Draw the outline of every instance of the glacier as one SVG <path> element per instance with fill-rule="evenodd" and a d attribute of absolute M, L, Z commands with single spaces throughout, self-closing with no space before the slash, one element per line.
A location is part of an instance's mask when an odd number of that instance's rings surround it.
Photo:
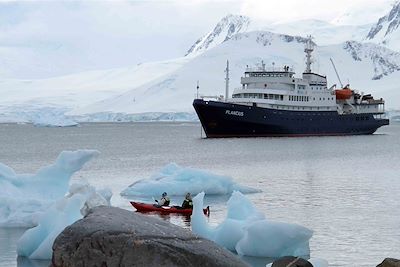
<path fill-rule="evenodd" d="M 78 171 L 91 159 L 99 155 L 99 152 L 95 150 L 77 150 L 75 151 L 64 151 L 59 154 L 54 164 L 40 168 L 36 174 L 17 174 L 12 168 L 0 163 L 0 227 L 32 227 L 38 224 L 41 215 L 57 200 L 63 197 L 68 191 L 70 179 L 74 173 Z"/>
<path fill-rule="evenodd" d="M 149 197 L 160 196 L 163 192 L 167 192 L 168 195 L 177 196 L 183 196 L 188 192 L 194 195 L 203 191 L 208 195 L 223 195 L 230 194 L 236 190 L 245 193 L 253 193 L 260 192 L 260 190 L 237 184 L 230 177 L 213 174 L 203 170 L 192 168 L 182 167 L 174 163 L 168 164 L 157 173 L 146 179 L 142 179 L 135 182 L 129 186 L 120 193 L 123 196 L 130 196 Z"/>
<path fill-rule="evenodd" d="M 264 257 L 276 258 L 289 255 L 294 256 L 303 256 L 307 257 L 310 254 L 309 241 L 314 231 L 300 225 L 288 223 L 271 221 L 265 218 L 265 216 L 254 207 L 253 203 L 238 191 L 234 191 L 227 204 L 227 215 L 225 220 L 215 227 L 211 227 L 207 222 L 205 217 L 202 212 L 204 192 L 199 193 L 193 200 L 194 207 L 191 222 L 193 232 L 198 235 L 211 240 L 222 246 L 243 256 Z"/>

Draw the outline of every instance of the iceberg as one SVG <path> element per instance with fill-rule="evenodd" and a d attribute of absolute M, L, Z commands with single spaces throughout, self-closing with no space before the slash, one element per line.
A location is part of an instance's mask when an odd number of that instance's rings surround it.
<path fill-rule="evenodd" d="M 309 240 L 312 236 L 313 231 L 300 225 L 280 222 L 274 222 L 266 219 L 264 215 L 256 209 L 251 201 L 238 191 L 234 191 L 228 202 L 228 210 L 226 219 L 216 227 L 210 227 L 207 222 L 202 212 L 204 192 L 197 195 L 193 200 L 194 207 L 191 221 L 192 227 L 192 231 L 200 236 L 209 239 L 226 248 L 237 253 L 242 256 L 265 257 L 275 258 L 289 255 L 294 256 L 306 256 L 310 254 L 309 244 Z"/>
<path fill-rule="evenodd" d="M 64 151 L 60 153 L 55 163 L 49 166 L 43 167 L 35 174 L 18 174 L 12 169 L 4 164 L 0 163 L 0 227 L 32 227 L 37 225 L 40 215 L 58 199 L 62 198 L 68 191 L 70 179 L 73 174 L 81 169 L 86 162 L 99 154 L 97 150 L 79 150 L 75 151 Z"/>
<path fill-rule="evenodd" d="M 168 192 L 168 195 L 177 196 L 182 196 L 189 192 L 194 195 L 203 192 L 208 195 L 223 195 L 230 194 L 234 191 L 239 191 L 243 193 L 252 193 L 261 192 L 260 190 L 245 186 L 240 185 L 234 182 L 230 177 L 218 175 L 199 169 L 181 167 L 174 163 L 170 163 L 163 168 L 160 172 L 153 175 L 147 179 L 142 179 L 132 184 L 120 193 L 123 196 L 133 196 L 146 197 L 159 196 L 164 192 Z"/>
<path fill-rule="evenodd" d="M 52 255 L 52 246 L 55 239 L 64 229 L 66 227 L 83 217 L 87 213 L 90 208 L 101 205 L 110 205 L 110 190 L 104 190 L 98 191 L 86 182 L 71 185 L 68 194 L 64 197 L 56 201 L 41 217 L 37 226 L 26 231 L 19 240 L 17 246 L 17 252 L 18 256 L 28 257 L 31 259 L 51 259 Z"/>

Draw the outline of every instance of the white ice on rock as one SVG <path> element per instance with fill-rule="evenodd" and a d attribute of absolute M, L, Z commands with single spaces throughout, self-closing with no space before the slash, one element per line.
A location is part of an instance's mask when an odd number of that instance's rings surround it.
<path fill-rule="evenodd" d="M 168 194 L 177 196 L 184 195 L 187 191 L 193 194 L 197 194 L 204 191 L 208 195 L 221 195 L 230 194 L 235 190 L 244 193 L 253 193 L 260 192 L 260 190 L 237 184 L 230 177 L 213 174 L 204 170 L 182 167 L 174 163 L 170 163 L 163 168 L 160 172 L 153 175 L 147 179 L 142 179 L 132 184 L 121 192 L 121 195 L 126 196 L 159 196 L 164 192 L 168 192 Z"/>
<path fill-rule="evenodd" d="M 247 256 L 264 257 L 280 257 L 289 255 L 296 256 L 305 256 L 310 254 L 309 245 L 309 240 L 312 236 L 312 231 L 300 225 L 280 222 L 274 222 L 266 219 L 264 215 L 255 208 L 252 202 L 239 192 L 235 191 L 232 195 L 228 202 L 228 211 L 226 219 L 216 227 L 210 227 L 207 222 L 205 217 L 202 212 L 204 192 L 197 195 L 193 200 L 194 208 L 191 220 L 192 228 L 193 232 L 203 237 L 211 240 L 224 247 L 241 255 Z"/>
<path fill-rule="evenodd" d="M 111 192 L 108 190 L 97 191 L 94 187 L 89 185 L 86 181 L 82 183 L 72 184 L 70 187 L 69 192 L 66 196 L 56 201 L 41 217 L 37 226 L 26 231 L 19 240 L 17 246 L 17 252 L 19 256 L 24 256 L 33 259 L 51 259 L 52 253 L 52 246 L 55 239 L 63 230 L 67 226 L 82 218 L 90 208 L 101 205 L 110 205 Z"/>
<path fill-rule="evenodd" d="M 42 168 L 35 174 L 16 174 L 12 168 L 0 163 L 0 227 L 32 227 L 38 224 L 39 215 L 49 208 L 56 200 L 62 198 L 68 191 L 70 179 L 73 174 L 82 168 L 85 163 L 100 153 L 94 150 L 79 150 L 75 151 L 62 151 L 54 164 Z"/>

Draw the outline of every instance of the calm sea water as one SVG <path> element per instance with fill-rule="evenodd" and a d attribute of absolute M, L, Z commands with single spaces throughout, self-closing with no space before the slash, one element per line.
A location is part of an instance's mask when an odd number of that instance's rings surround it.
<path fill-rule="evenodd" d="M 40 128 L 29 125 L 0 124 L 0 162 L 12 167 L 18 173 L 34 172 L 42 166 L 52 163 L 61 151 L 85 148 L 100 150 L 101 155 L 87 164 L 73 179 L 87 178 L 96 187 L 110 187 L 114 194 L 111 204 L 130 210 L 129 202 L 119 196 L 119 192 L 136 180 L 147 177 L 169 163 L 174 162 L 181 165 L 204 169 L 216 173 L 230 176 L 239 183 L 261 189 L 262 193 L 247 195 L 270 220 L 298 223 L 315 231 L 310 243 L 312 257 L 324 258 L 333 266 L 375 266 L 386 257 L 400 258 L 400 123 L 394 123 L 379 130 L 376 134 L 367 136 L 287 138 L 205 139 L 200 138 L 200 126 L 196 123 L 136 123 L 132 124 L 94 123 L 71 128 Z M 15 248 L 17 241 L 25 229 L 0 229 L 0 266 L 17 266 Z M 211 206 L 210 223 L 216 225 L 224 219 L 227 197 L 205 199 Z M 184 227 L 189 227 L 184 217 L 168 216 L 163 218 Z M 20 259 L 18 266 L 43 266 L 47 263 L 30 263 Z M 181 199 L 173 199 L 180 204 Z"/>

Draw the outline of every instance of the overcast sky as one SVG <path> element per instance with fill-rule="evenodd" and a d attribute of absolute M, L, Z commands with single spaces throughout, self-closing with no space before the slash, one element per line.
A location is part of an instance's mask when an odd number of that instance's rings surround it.
<path fill-rule="evenodd" d="M 197 39 L 209 31 L 224 16 L 231 13 L 247 15 L 256 20 L 263 20 L 267 24 L 305 19 L 318 19 L 337 22 L 337 18 L 348 23 L 373 22 L 387 12 L 392 0 L 287 0 L 283 1 L 255 0 L 226 0 L 214 1 L 208 0 L 134 1 L 122 0 L 115 1 L 0 1 L 0 75 L 12 76 L 18 71 L 22 76 L 43 77 L 81 71 L 86 69 L 107 68 L 134 65 L 140 62 L 169 59 L 183 55 Z M 33 61 L 31 68 L 21 65 Z M 350 16 L 342 16 L 352 9 Z"/>

